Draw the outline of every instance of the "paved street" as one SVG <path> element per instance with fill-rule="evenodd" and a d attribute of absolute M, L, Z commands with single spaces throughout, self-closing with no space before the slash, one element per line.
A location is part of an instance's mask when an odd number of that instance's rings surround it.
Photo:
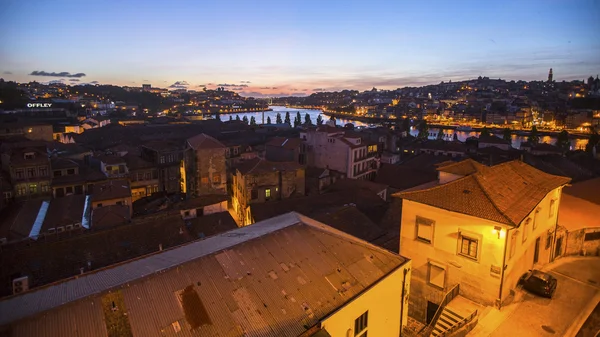
<path fill-rule="evenodd" d="M 591 258 L 564 258 L 545 268 L 558 279 L 558 287 L 552 299 L 542 298 L 523 291 L 521 299 L 514 303 L 514 307 L 504 309 L 512 311 L 489 336 L 563 336 L 567 331 L 578 319 L 585 307 L 600 294 L 600 258 Z"/>

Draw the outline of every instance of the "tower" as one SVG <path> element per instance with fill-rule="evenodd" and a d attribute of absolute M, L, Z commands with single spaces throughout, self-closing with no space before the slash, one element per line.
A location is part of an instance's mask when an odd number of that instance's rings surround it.
<path fill-rule="evenodd" d="M 548 75 L 548 83 L 551 83 L 553 80 L 553 75 L 552 68 L 550 68 Z"/>

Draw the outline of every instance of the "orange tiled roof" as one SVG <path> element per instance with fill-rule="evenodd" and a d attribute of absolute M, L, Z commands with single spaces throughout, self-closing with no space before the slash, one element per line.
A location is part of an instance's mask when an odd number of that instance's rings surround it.
<path fill-rule="evenodd" d="M 512 161 L 491 167 L 486 167 L 473 161 L 465 160 L 465 161 L 439 168 L 442 171 L 450 170 L 454 172 L 469 172 L 467 176 L 442 185 L 427 189 L 394 194 L 395 196 L 440 208 L 497 222 L 515 226 L 519 225 L 522 221 L 550 191 L 558 187 L 569 183 L 571 179 L 566 177 L 551 175 L 538 170 L 520 161 Z"/>

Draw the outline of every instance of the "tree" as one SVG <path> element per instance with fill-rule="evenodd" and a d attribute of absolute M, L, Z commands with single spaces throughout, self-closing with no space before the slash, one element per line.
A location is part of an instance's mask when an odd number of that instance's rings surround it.
<path fill-rule="evenodd" d="M 229 121 L 233 121 L 233 117 L 231 114 L 229 117 Z"/>
<path fill-rule="evenodd" d="M 566 151 L 570 150 L 570 146 L 569 135 L 567 131 L 566 130 L 562 130 L 557 136 L 557 140 L 556 145 L 557 146 L 564 151 Z"/>
<path fill-rule="evenodd" d="M 529 142 L 532 144 L 538 144 L 539 142 L 539 136 L 536 125 L 535 127 L 534 125 L 531 130 L 530 134 L 528 138 L 528 142 Z"/>
<path fill-rule="evenodd" d="M 301 111 L 297 111 L 296 118 L 298 120 L 298 124 L 300 125 L 302 120 L 300 112 Z"/>
<path fill-rule="evenodd" d="M 283 124 L 282 118 L 280 113 L 278 112 L 276 116 L 276 123 L 279 124 Z"/>
<path fill-rule="evenodd" d="M 239 115 L 236 115 L 236 121 L 240 121 L 240 119 Z"/>
<path fill-rule="evenodd" d="M 285 123 L 291 126 L 291 121 L 289 111 L 286 111 L 286 113 L 284 123 Z"/>
<path fill-rule="evenodd" d="M 271 124 L 271 120 L 269 116 L 267 118 L 267 124 Z"/>
<path fill-rule="evenodd" d="M 512 141 L 512 130 L 511 132 L 510 128 L 505 128 L 503 131 L 503 139 L 506 141 Z"/>
<path fill-rule="evenodd" d="M 443 129 L 440 129 L 437 134 L 437 140 L 443 140 L 444 138 L 444 134 Z"/>
<path fill-rule="evenodd" d="M 484 126 L 482 130 L 481 129 L 480 137 L 489 137 L 491 135 L 488 129 Z"/>
<path fill-rule="evenodd" d="M 336 120 L 335 116 L 331 116 L 329 120 L 331 123 L 332 121 L 333 126 L 336 126 Z"/>
<path fill-rule="evenodd" d="M 256 126 L 256 120 L 254 116 L 251 116 L 250 123 L 251 126 Z"/>
<path fill-rule="evenodd" d="M 247 116 L 244 116 L 242 120 L 245 124 L 248 124 L 249 120 L 248 120 Z"/>
<path fill-rule="evenodd" d="M 455 132 L 453 135 L 453 141 L 459 141 L 458 136 L 459 135 Z"/>
<path fill-rule="evenodd" d="M 220 113 L 218 111 L 215 115 L 215 119 L 219 121 L 221 121 Z"/>
<path fill-rule="evenodd" d="M 297 115 L 294 120 L 294 127 L 297 127 L 301 125 L 301 120 Z"/>
<path fill-rule="evenodd" d="M 303 122 L 307 125 L 312 125 L 312 123 L 310 115 L 307 112 L 305 115 L 305 122 Z"/>
<path fill-rule="evenodd" d="M 421 120 L 418 126 L 418 130 L 419 132 L 417 137 L 420 138 L 425 139 L 428 137 L 429 133 L 428 134 L 429 128 L 426 121 L 425 120 Z"/>
<path fill-rule="evenodd" d="M 316 121 L 317 125 L 319 126 L 323 124 L 323 119 L 321 114 L 319 114 Z"/>

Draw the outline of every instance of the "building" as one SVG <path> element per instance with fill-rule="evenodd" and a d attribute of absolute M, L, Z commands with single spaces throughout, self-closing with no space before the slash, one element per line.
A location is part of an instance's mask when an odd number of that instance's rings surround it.
<path fill-rule="evenodd" d="M 125 178 L 129 176 L 129 172 L 125 158 L 121 157 L 121 156 L 109 154 L 110 155 L 102 155 L 98 157 L 100 164 L 100 169 L 103 174 L 109 179 L 118 178 Z"/>
<path fill-rule="evenodd" d="M 149 196 L 159 191 L 159 187 L 158 170 L 153 163 L 134 154 L 126 154 L 124 157 L 129 174 L 129 178 L 131 185 L 131 193 L 133 202 L 142 198 Z"/>
<path fill-rule="evenodd" d="M 10 330 L 13 337 L 37 335 L 58 336 L 77 327 L 78 336 L 103 336 L 122 335 L 150 337 L 167 335 L 230 336 L 330 336 L 334 337 L 361 336 L 397 337 L 407 321 L 407 304 L 410 291 L 411 261 L 296 213 L 290 213 L 250 226 L 233 230 L 199 241 L 98 270 L 0 300 L 0 330 Z M 25 305 L 35 300 L 38 305 Z"/>
<path fill-rule="evenodd" d="M 410 308 L 411 316 L 423 322 L 430 322 L 444 295 L 458 285 L 460 295 L 481 305 L 501 307 L 510 296 L 511 290 L 516 288 L 519 278 L 528 270 L 552 261 L 561 191 L 571 178 L 547 174 L 519 161 L 512 161 L 491 167 L 485 166 L 469 159 L 456 163 L 448 163 L 438 168 L 439 176 L 437 183 L 426 188 L 418 187 L 393 195 L 402 199 L 402 209 L 400 253 L 414 260 L 411 284 L 413 294 Z"/>
<path fill-rule="evenodd" d="M 343 173 L 349 178 L 370 180 L 375 176 L 379 163 L 379 154 L 377 142 L 364 141 L 360 133 L 326 125 L 315 129 L 311 128 L 301 132 L 300 137 L 304 142 L 307 155 L 307 165 L 332 169 Z"/>
<path fill-rule="evenodd" d="M 130 217 L 132 213 L 132 200 L 130 184 L 128 180 L 121 179 L 119 180 L 111 180 L 94 185 L 94 191 L 91 196 L 92 205 L 92 209 L 104 207 L 113 205 L 128 206 Z"/>
<path fill-rule="evenodd" d="M 296 162 L 301 165 L 306 165 L 306 156 L 303 141 L 299 138 L 276 137 L 265 143 L 265 159 L 275 162 Z"/>
<path fill-rule="evenodd" d="M 49 141 L 53 141 L 53 128 L 52 124 L 41 124 L 37 122 L 23 121 L 19 121 L 15 122 L 4 122 L 0 123 L 0 139 L 11 137 L 24 137 L 30 140 Z"/>
<path fill-rule="evenodd" d="M 3 144 L 2 159 L 2 169 L 9 173 L 10 178 L 10 182 L 14 189 L 14 194 L 15 199 L 33 198 L 41 196 L 46 196 L 51 194 L 51 187 L 50 162 L 45 143 L 38 141 L 27 141 L 21 142 Z"/>
<path fill-rule="evenodd" d="M 141 157 L 146 160 L 151 162 L 157 167 L 158 171 L 159 191 L 170 193 L 180 193 L 183 189 L 182 173 L 184 152 L 184 145 L 172 140 L 162 140 L 160 141 L 150 141 L 143 145 L 141 149 Z"/>
<path fill-rule="evenodd" d="M 505 140 L 494 135 L 489 135 L 487 136 L 483 135 L 485 136 L 480 136 L 478 139 L 478 149 L 481 149 L 489 147 L 494 147 L 507 151 L 511 149 L 511 141 Z"/>
<path fill-rule="evenodd" d="M 186 188 L 185 192 L 192 196 L 197 196 L 216 193 L 227 194 L 226 146 L 212 137 L 205 134 L 199 134 L 187 140 L 187 148 L 185 159 L 185 184 Z"/>
<path fill-rule="evenodd" d="M 237 167 L 232 182 L 232 204 L 234 211 L 237 215 L 241 225 L 248 225 L 253 223 L 251 213 L 250 204 L 263 203 L 275 200 L 287 199 L 293 196 L 303 196 L 305 193 L 305 168 L 294 162 L 272 162 L 259 158 L 254 158 L 243 163 Z"/>
<path fill-rule="evenodd" d="M 551 67 L 548 74 L 548 78 L 547 82 L 549 83 L 552 83 L 553 81 L 553 72 Z"/>

